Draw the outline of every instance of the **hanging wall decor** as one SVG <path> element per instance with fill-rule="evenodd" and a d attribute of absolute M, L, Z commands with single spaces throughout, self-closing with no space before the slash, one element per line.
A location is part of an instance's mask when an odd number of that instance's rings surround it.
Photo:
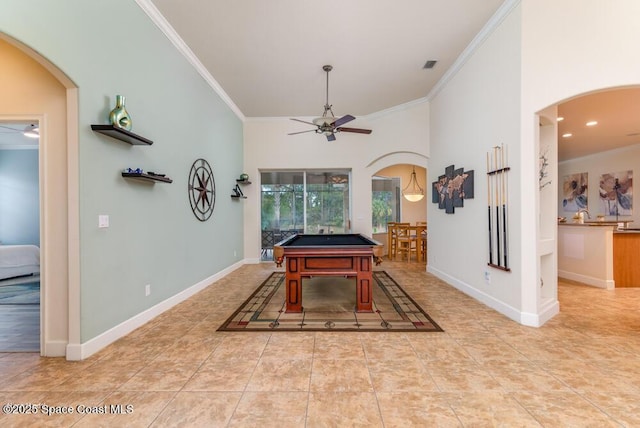
<path fill-rule="evenodd" d="M 633 170 L 614 172 L 602 174 L 600 178 L 599 189 L 600 199 L 602 208 L 606 216 L 616 216 L 616 222 L 619 215 L 627 216 L 632 215 L 633 201 Z"/>
<path fill-rule="evenodd" d="M 453 164 L 445 168 L 445 174 L 440 176 L 438 181 L 432 183 L 432 202 L 438 204 L 438 208 L 444 209 L 446 213 L 451 214 L 455 213 L 455 207 L 463 207 L 463 203 L 464 199 L 472 199 L 474 196 L 474 170 L 464 171 L 464 168 L 455 169 Z"/>
<path fill-rule="evenodd" d="M 588 175 L 587 171 L 582 173 L 577 173 L 564 176 L 563 187 L 562 204 L 564 212 L 570 212 L 575 213 L 582 209 L 588 209 Z"/>
<path fill-rule="evenodd" d="M 212 169 L 208 162 L 204 159 L 200 158 L 194 162 L 190 170 L 188 182 L 188 191 L 191 208 L 193 213 L 198 220 L 203 222 L 207 220 L 213 212 L 215 205 L 215 182 Z"/>
<path fill-rule="evenodd" d="M 508 173 L 510 169 L 507 165 L 508 157 L 504 145 L 494 147 L 492 151 L 487 153 L 487 178 L 488 200 L 488 221 L 489 243 L 489 260 L 488 265 L 506 271 L 510 271 L 508 251 L 509 247 L 508 236 Z"/>

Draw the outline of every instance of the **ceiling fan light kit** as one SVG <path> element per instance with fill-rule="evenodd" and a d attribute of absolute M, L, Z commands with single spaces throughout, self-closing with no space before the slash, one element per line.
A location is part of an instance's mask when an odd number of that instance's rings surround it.
<path fill-rule="evenodd" d="M 23 135 L 30 138 L 39 138 L 39 128 L 38 126 L 34 124 L 29 124 L 31 125 L 26 126 L 23 132 Z"/>
<path fill-rule="evenodd" d="M 328 141 L 332 141 L 336 140 L 335 133 L 341 132 L 345 132 L 365 134 L 371 134 L 372 131 L 367 129 L 341 127 L 342 125 L 355 119 L 355 117 L 348 114 L 339 118 L 336 118 L 328 101 L 329 83 L 329 72 L 334 68 L 330 65 L 325 65 L 322 67 L 326 74 L 326 102 L 324 106 L 324 112 L 322 116 L 314 119 L 310 122 L 293 118 L 291 120 L 315 126 L 315 129 L 290 133 L 287 135 L 293 135 L 310 132 L 314 132 L 318 134 L 322 134 L 326 136 Z"/>

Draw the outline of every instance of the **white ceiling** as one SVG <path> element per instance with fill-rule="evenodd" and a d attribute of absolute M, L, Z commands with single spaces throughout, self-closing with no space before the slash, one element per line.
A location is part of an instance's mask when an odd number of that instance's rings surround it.
<path fill-rule="evenodd" d="M 29 125 L 29 122 L 20 123 L 12 122 L 8 123 L 0 122 L 0 150 L 5 149 L 33 149 L 38 148 L 39 139 L 35 139 L 24 136 L 25 127 Z"/>
<path fill-rule="evenodd" d="M 558 106 L 558 116 L 565 118 L 558 123 L 558 157 L 559 161 L 577 158 L 595 153 L 633 145 L 640 144 L 640 88 L 632 88 L 618 89 L 599 92 L 572 99 L 563 103 Z M 588 121 L 598 121 L 596 126 L 585 126 Z M 562 137 L 567 133 L 572 133 L 570 137 Z"/>
<path fill-rule="evenodd" d="M 371 114 L 425 97 L 505 0 L 331 0 L 313 3 L 308 0 L 143 0 L 156 7 L 245 117 L 314 117 L 322 115 L 326 94 L 326 76 L 321 67 L 326 64 L 333 65 L 329 81 L 329 100 L 337 117 L 347 114 L 358 116 Z M 640 144 L 640 88 L 595 93 L 559 104 L 558 111 L 566 119 L 559 123 L 559 156 L 560 161 L 627 145 Z M 20 132 L 0 128 L 0 147 L 17 144 L 34 144 L 34 140 L 22 137 Z M 436 66 L 429 71 L 422 68 L 426 60 L 438 60 Z M 0 124 L 22 130 L 25 124 Z M 594 127 L 583 126 L 590 119 L 600 123 Z M 566 131 L 574 135 L 567 139 L 560 137 Z"/>
<path fill-rule="evenodd" d="M 322 115 L 326 96 L 326 76 L 321 66 L 328 64 L 334 67 L 329 76 L 329 101 L 336 116 L 350 114 L 357 116 L 367 115 L 425 97 L 505 0 L 326 0 L 319 2 L 304 0 L 150 0 L 156 7 L 243 114 L 247 117 L 313 117 Z M 429 71 L 422 68 L 427 60 L 438 60 L 436 66 Z"/>

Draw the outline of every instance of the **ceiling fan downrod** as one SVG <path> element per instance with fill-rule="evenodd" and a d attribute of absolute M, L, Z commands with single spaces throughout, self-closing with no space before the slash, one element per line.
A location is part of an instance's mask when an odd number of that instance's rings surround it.
<path fill-rule="evenodd" d="M 324 64 L 323 69 L 326 73 L 326 100 L 324 108 L 324 112 L 323 117 L 327 117 L 327 113 L 329 112 L 331 113 L 331 117 L 335 117 L 332 111 L 332 105 L 329 105 L 328 99 L 329 93 L 329 72 L 334 68 L 330 65 L 325 65 Z"/>

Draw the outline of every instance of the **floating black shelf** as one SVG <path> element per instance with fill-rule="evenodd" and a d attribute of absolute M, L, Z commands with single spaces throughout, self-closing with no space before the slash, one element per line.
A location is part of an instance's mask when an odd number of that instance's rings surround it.
<path fill-rule="evenodd" d="M 247 197 L 246 196 L 232 195 L 231 194 L 231 198 L 236 199 L 247 199 Z"/>
<path fill-rule="evenodd" d="M 173 180 L 165 176 L 157 175 L 152 175 L 145 173 L 136 173 L 122 172 L 122 177 L 129 178 L 137 179 L 146 181 L 155 182 L 172 183 Z"/>
<path fill-rule="evenodd" d="M 251 184 L 251 181 L 248 180 L 236 179 L 236 182 L 243 185 L 247 185 Z"/>
<path fill-rule="evenodd" d="M 134 145 L 152 145 L 153 141 L 147 139 L 132 132 L 115 126 L 110 124 L 108 125 L 93 125 L 92 123 L 91 127 L 93 131 L 104 134 L 111 137 L 128 143 Z"/>

